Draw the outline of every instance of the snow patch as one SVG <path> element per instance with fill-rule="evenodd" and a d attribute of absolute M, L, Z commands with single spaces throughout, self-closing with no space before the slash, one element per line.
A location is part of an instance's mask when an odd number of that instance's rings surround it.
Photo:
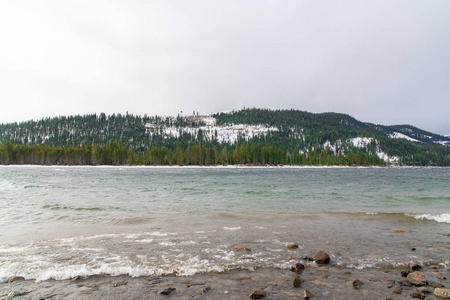
<path fill-rule="evenodd" d="M 389 137 L 397 139 L 404 139 L 414 142 L 419 142 L 419 141 L 404 134 L 398 132 L 394 132 L 394 133 L 389 135 Z"/>

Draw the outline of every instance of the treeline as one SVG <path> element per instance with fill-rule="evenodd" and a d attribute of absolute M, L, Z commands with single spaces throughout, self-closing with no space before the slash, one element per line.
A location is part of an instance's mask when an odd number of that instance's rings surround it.
<path fill-rule="evenodd" d="M 110 142 L 104 146 L 90 145 L 59 147 L 50 146 L 45 144 L 37 145 L 25 145 L 8 142 L 0 144 L 0 164 L 6 165 L 11 164 L 60 165 L 202 165 L 206 166 L 213 165 L 232 165 L 236 164 L 251 165 L 373 165 L 383 165 L 384 163 L 378 156 L 369 153 L 362 149 L 355 149 L 344 155 L 340 153 L 336 155 L 329 149 L 311 150 L 303 153 L 297 149 L 293 151 L 288 151 L 283 147 L 243 143 L 232 148 L 224 147 L 220 149 L 214 146 L 198 145 L 190 145 L 185 148 L 178 146 L 173 151 L 166 147 L 154 146 L 143 153 L 132 150 L 120 142 Z"/>

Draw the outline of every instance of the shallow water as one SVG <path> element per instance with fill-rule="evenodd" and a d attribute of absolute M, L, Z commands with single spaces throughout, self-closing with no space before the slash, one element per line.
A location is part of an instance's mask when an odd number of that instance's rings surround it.
<path fill-rule="evenodd" d="M 16 276 L 39 281 L 52 279 L 63 280 L 79 276 L 110 275 L 148 276 L 169 274 L 186 275 L 240 269 L 254 270 L 260 268 L 289 269 L 294 259 L 313 255 L 319 249 L 327 250 L 336 266 L 355 270 L 367 268 L 398 268 L 412 261 L 448 266 L 450 254 L 450 168 L 187 168 L 121 167 L 0 167 L 0 208 L 2 215 L 0 222 L 0 282 Z M 300 247 L 296 250 L 289 250 L 284 247 L 285 242 L 296 242 Z"/>

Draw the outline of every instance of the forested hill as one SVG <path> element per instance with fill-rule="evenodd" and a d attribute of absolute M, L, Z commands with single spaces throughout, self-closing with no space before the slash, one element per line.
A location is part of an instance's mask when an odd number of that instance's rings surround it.
<path fill-rule="evenodd" d="M 317 114 L 296 110 L 270 110 L 253 108 L 211 115 L 200 115 L 196 113 L 186 116 L 181 115 L 170 117 L 125 114 L 109 115 L 101 114 L 48 118 L 37 121 L 4 124 L 0 125 L 0 163 L 79 164 L 229 164 L 237 163 L 254 164 L 320 164 L 353 165 L 370 164 L 437 165 L 446 166 L 450 165 L 450 138 L 428 132 L 409 125 L 384 126 L 361 122 L 348 115 L 335 113 L 325 113 Z"/>

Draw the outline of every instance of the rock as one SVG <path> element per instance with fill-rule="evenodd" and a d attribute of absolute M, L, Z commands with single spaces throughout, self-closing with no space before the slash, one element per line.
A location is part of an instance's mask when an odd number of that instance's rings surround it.
<path fill-rule="evenodd" d="M 393 293 L 397 294 L 401 294 L 403 290 L 401 286 L 395 286 L 392 290 Z"/>
<path fill-rule="evenodd" d="M 432 281 L 428 281 L 428 285 L 435 288 L 443 288 L 444 286 L 443 284 L 436 282 Z"/>
<path fill-rule="evenodd" d="M 293 260 L 296 258 L 292 256 L 288 256 L 287 259 L 288 261 Z"/>
<path fill-rule="evenodd" d="M 329 256 L 325 251 L 321 250 L 314 255 L 314 261 L 318 264 L 328 264 L 330 262 L 330 258 Z"/>
<path fill-rule="evenodd" d="M 394 286 L 395 282 L 395 280 L 388 280 L 388 284 L 387 288 L 392 288 Z"/>
<path fill-rule="evenodd" d="M 400 282 L 399 280 L 399 285 L 402 286 L 408 286 L 406 287 L 412 286 L 411 282 L 410 282 L 407 280 L 401 280 Z"/>
<path fill-rule="evenodd" d="M 117 287 L 126 285 L 129 283 L 125 280 L 121 281 L 115 282 L 113 284 L 113 287 Z"/>
<path fill-rule="evenodd" d="M 261 299 L 267 296 L 266 291 L 262 290 L 255 290 L 251 295 L 250 293 L 250 297 L 253 299 Z"/>
<path fill-rule="evenodd" d="M 440 272 L 437 272 L 436 275 L 436 277 L 442 280 L 445 280 L 446 278 L 444 274 Z"/>
<path fill-rule="evenodd" d="M 352 284 L 355 289 L 359 290 L 364 283 L 362 282 L 358 279 L 354 279 L 353 281 L 352 279 Z"/>
<path fill-rule="evenodd" d="M 426 300 L 434 300 L 434 299 L 428 296 L 427 296 L 423 299 Z"/>
<path fill-rule="evenodd" d="M 431 269 L 437 270 L 438 268 L 438 266 L 436 265 L 431 265 L 430 268 Z"/>
<path fill-rule="evenodd" d="M 379 281 L 378 277 L 374 274 L 369 274 L 368 276 L 368 280 L 374 282 L 375 282 Z"/>
<path fill-rule="evenodd" d="M 11 277 L 6 281 L 9 283 L 15 282 L 16 281 L 24 281 L 25 279 L 24 277 L 20 276 L 13 276 L 15 277 Z"/>
<path fill-rule="evenodd" d="M 429 294 L 433 293 L 433 290 L 427 287 L 423 286 L 421 287 L 417 287 L 417 291 L 424 294 Z"/>
<path fill-rule="evenodd" d="M 425 276 L 422 272 L 418 271 L 415 271 L 407 275 L 407 280 L 412 284 L 416 286 L 423 286 L 427 284 Z"/>
<path fill-rule="evenodd" d="M 294 277 L 293 286 L 296 288 L 300 287 L 302 281 L 300 277 L 298 276 L 296 276 Z"/>
<path fill-rule="evenodd" d="M 398 233 L 406 233 L 408 234 L 412 232 L 409 230 L 394 229 L 393 229 L 392 230 L 393 232 Z"/>
<path fill-rule="evenodd" d="M 168 288 L 167 288 L 160 292 L 160 294 L 164 295 L 168 295 L 172 292 L 176 290 L 176 288 L 170 287 Z"/>
<path fill-rule="evenodd" d="M 445 288 L 435 288 L 434 292 L 434 296 L 435 295 L 438 297 L 446 299 L 450 299 L 450 290 Z"/>
<path fill-rule="evenodd" d="M 305 269 L 305 266 L 301 263 L 296 263 L 295 265 L 291 267 L 291 271 L 293 272 L 300 273 Z"/>
<path fill-rule="evenodd" d="M 421 269 L 422 268 L 419 264 L 415 263 L 410 263 L 409 266 L 410 270 L 415 271 L 417 271 Z"/>
<path fill-rule="evenodd" d="M 297 249 L 299 246 L 297 244 L 293 243 L 286 243 L 285 246 L 287 249 Z"/>
<path fill-rule="evenodd" d="M 403 277 L 408 277 L 406 276 L 412 272 L 408 270 L 407 270 L 402 270 L 401 273 L 402 278 Z"/>
<path fill-rule="evenodd" d="M 308 261 L 314 261 L 314 259 L 310 257 L 306 256 L 302 256 L 302 259 Z"/>
<path fill-rule="evenodd" d="M 424 299 L 426 297 L 423 295 L 419 292 L 413 292 L 411 295 L 412 298 Z"/>
<path fill-rule="evenodd" d="M 308 290 L 300 290 L 300 296 L 304 298 L 303 299 L 307 300 L 313 298 L 315 295 L 313 293 Z"/>

